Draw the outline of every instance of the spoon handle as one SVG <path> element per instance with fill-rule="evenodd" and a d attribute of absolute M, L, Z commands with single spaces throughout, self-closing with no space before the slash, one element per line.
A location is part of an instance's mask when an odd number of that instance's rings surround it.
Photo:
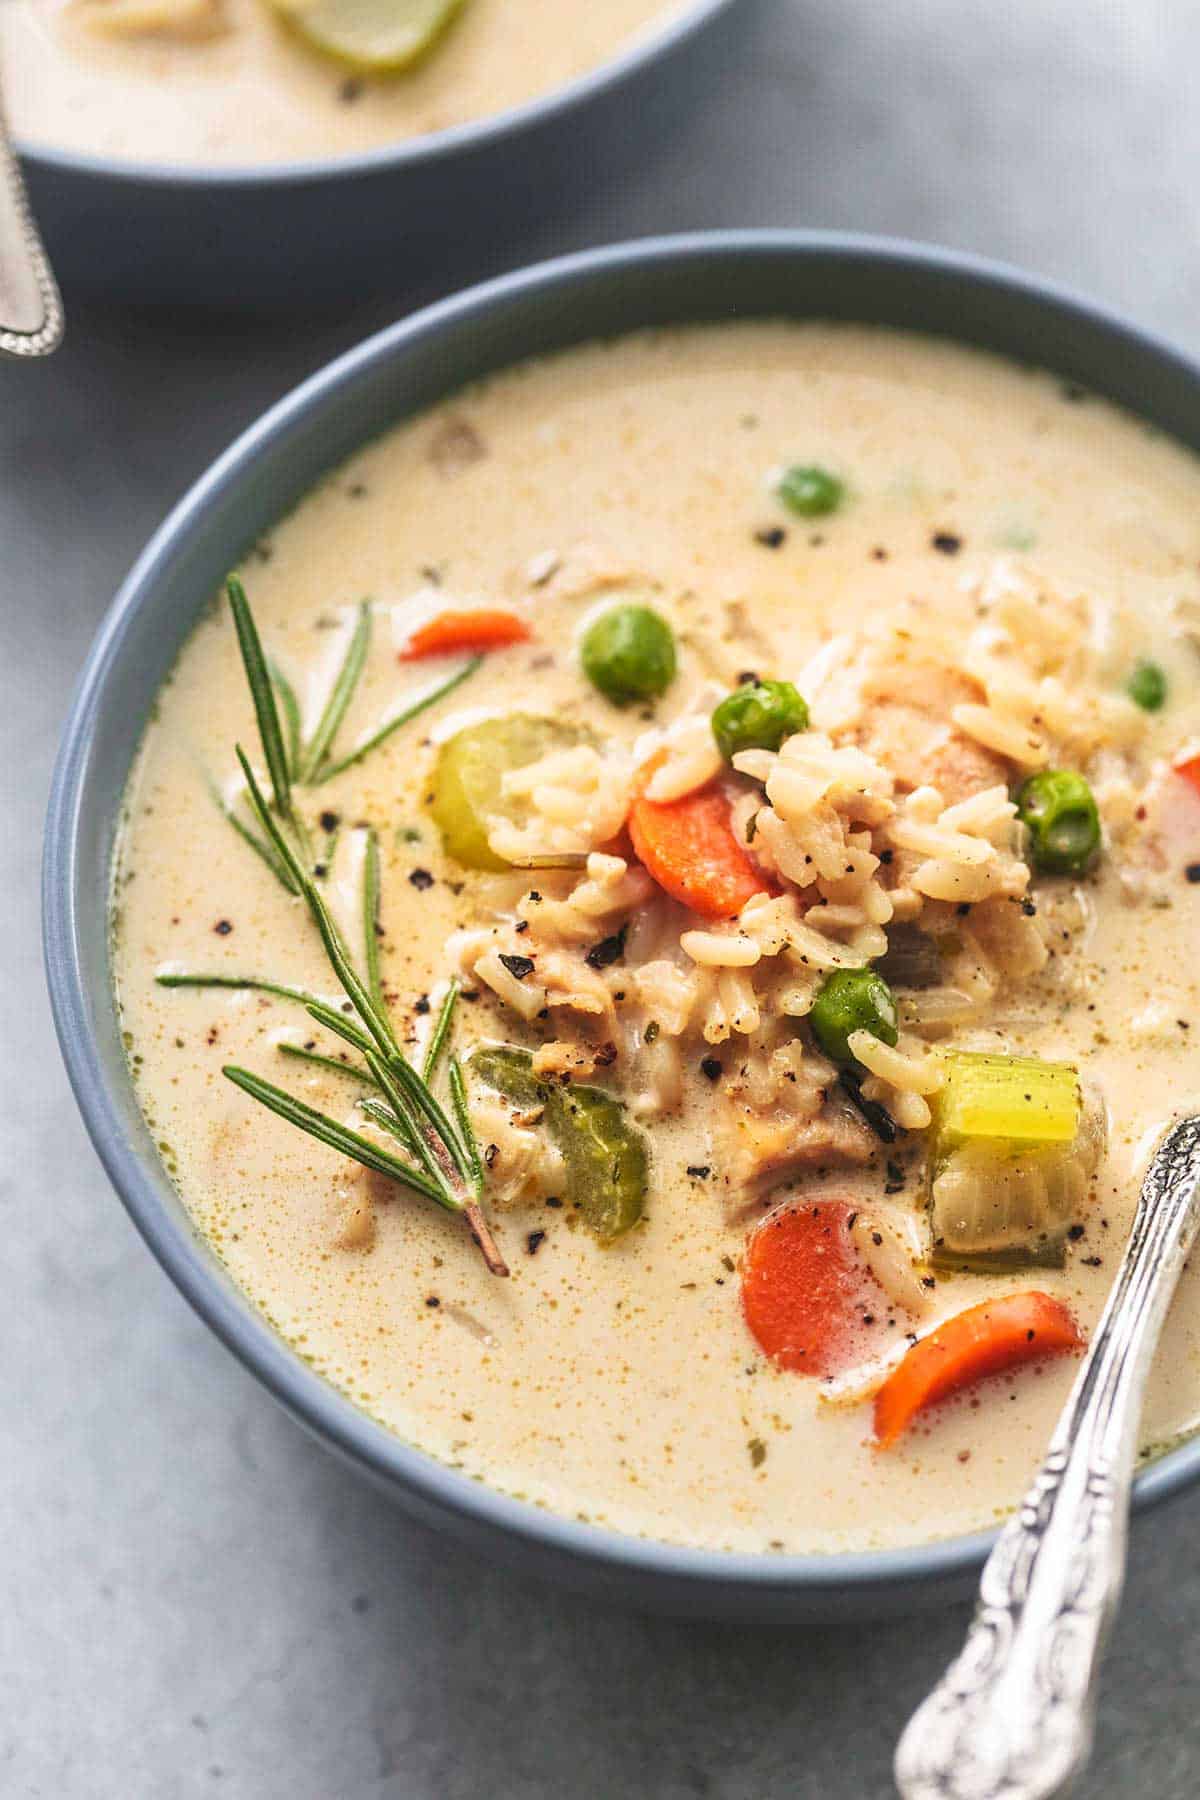
<path fill-rule="evenodd" d="M 63 335 L 63 310 L 58 289 L 29 207 L 22 176 L 10 142 L 0 96 L 0 353 L 18 357 L 44 356 L 56 349 Z"/>
<path fill-rule="evenodd" d="M 1179 1274 L 1200 1222 L 1200 1118 L 1178 1123 L 1161 1143 L 1147 1172 L 1125 1258 L 1043 1463 L 1018 1512 L 1003 1530 L 984 1568 L 976 1612 L 962 1652 L 910 1721 L 897 1749 L 895 1773 L 902 1800 L 1051 1800 L 1087 1760 L 1093 1734 L 1094 1682 L 1103 1642 L 1123 1584 L 1128 1506 L 1142 1401 L 1153 1353 Z"/>

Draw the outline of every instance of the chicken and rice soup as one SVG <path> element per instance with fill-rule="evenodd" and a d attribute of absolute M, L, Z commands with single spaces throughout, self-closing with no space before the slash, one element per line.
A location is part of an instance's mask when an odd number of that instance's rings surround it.
<path fill-rule="evenodd" d="M 1141 1171 L 1168 1121 L 1200 1106 L 1196 935 L 1200 871 L 1200 471 L 1190 454 L 1098 399 L 980 353 L 879 329 L 764 322 L 654 332 L 576 350 L 495 376 L 369 445 L 257 544 L 195 630 L 162 694 L 131 778 L 114 871 L 114 964 L 130 1064 L 150 1129 L 199 1229 L 297 1353 L 402 1438 L 499 1489 L 571 1516 L 689 1545 L 798 1552 L 913 1543 L 991 1524 L 1016 1502 L 1040 1453 L 1119 1259 Z M 1194 1429 L 1200 1411 L 1200 1291 L 1186 1274 L 1156 1368 L 1145 1424 L 1148 1451 Z"/>

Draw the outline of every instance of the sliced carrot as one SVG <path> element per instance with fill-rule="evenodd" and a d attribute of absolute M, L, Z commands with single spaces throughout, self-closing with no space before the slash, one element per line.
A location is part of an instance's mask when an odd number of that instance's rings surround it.
<path fill-rule="evenodd" d="M 777 1211 L 756 1228 L 748 1241 L 742 1277 L 742 1304 L 748 1327 L 765 1354 L 780 1367 L 815 1377 L 826 1377 L 850 1365 L 860 1353 L 864 1323 L 887 1308 L 886 1296 L 859 1258 L 849 1232 L 855 1211 L 847 1202 L 825 1201 Z"/>
<path fill-rule="evenodd" d="M 667 752 L 662 750 L 640 769 L 628 820 L 629 833 L 635 854 L 658 885 L 679 902 L 708 919 L 732 918 L 753 895 L 764 891 L 767 885 L 733 834 L 730 804 L 715 782 L 669 803 L 649 801 L 643 789 Z"/>
<path fill-rule="evenodd" d="M 502 647 L 529 639 L 532 634 L 529 624 L 516 614 L 498 609 L 447 610 L 416 629 L 398 655 L 401 661 L 417 660 L 426 657 L 454 653 L 479 652 Z"/>
<path fill-rule="evenodd" d="M 1047 1356 L 1080 1349 L 1085 1341 L 1069 1309 L 1059 1300 L 1040 1291 L 1027 1291 L 984 1302 L 948 1319 L 914 1345 L 875 1395 L 874 1432 L 879 1446 L 886 1449 L 902 1435 L 919 1412 L 983 1378 Z"/>
<path fill-rule="evenodd" d="M 1200 796 L 1200 752 L 1183 756 L 1172 764 L 1174 772 L 1184 780 Z"/>

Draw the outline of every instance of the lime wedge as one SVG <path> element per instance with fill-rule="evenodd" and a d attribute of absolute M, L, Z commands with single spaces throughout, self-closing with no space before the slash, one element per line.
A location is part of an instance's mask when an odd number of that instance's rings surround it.
<path fill-rule="evenodd" d="M 269 0 L 276 12 L 316 50 L 363 71 L 397 71 L 408 67 L 427 52 L 466 0 Z"/>

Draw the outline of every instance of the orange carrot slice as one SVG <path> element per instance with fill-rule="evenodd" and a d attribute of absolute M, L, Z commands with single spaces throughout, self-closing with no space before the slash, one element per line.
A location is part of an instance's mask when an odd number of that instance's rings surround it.
<path fill-rule="evenodd" d="M 1173 772 L 1180 777 L 1200 796 L 1200 752 L 1184 756 L 1172 764 Z"/>
<path fill-rule="evenodd" d="M 416 629 L 398 655 L 401 662 L 454 653 L 479 652 L 506 646 L 529 639 L 532 634 L 529 624 L 516 614 L 496 609 L 447 610 Z"/>
<path fill-rule="evenodd" d="M 858 1257 L 849 1232 L 855 1209 L 841 1200 L 781 1209 L 762 1222 L 751 1235 L 745 1255 L 741 1288 L 744 1313 L 749 1329 L 766 1355 L 780 1367 L 822 1379 L 849 1366 L 860 1352 L 864 1323 L 887 1308 L 887 1297 Z"/>
<path fill-rule="evenodd" d="M 1085 1340 L 1065 1303 L 1041 1291 L 1027 1291 L 984 1302 L 948 1319 L 914 1345 L 877 1392 L 874 1411 L 875 1437 L 880 1448 L 888 1448 L 902 1435 L 919 1412 L 983 1378 L 1050 1355 L 1081 1349 Z"/>
<path fill-rule="evenodd" d="M 664 749 L 641 768 L 627 825 L 635 854 L 658 885 L 672 897 L 706 919 L 732 918 L 754 894 L 765 891 L 767 884 L 732 833 L 729 802 L 715 783 L 670 802 L 652 802 L 645 797 L 644 786 L 666 754 Z"/>

